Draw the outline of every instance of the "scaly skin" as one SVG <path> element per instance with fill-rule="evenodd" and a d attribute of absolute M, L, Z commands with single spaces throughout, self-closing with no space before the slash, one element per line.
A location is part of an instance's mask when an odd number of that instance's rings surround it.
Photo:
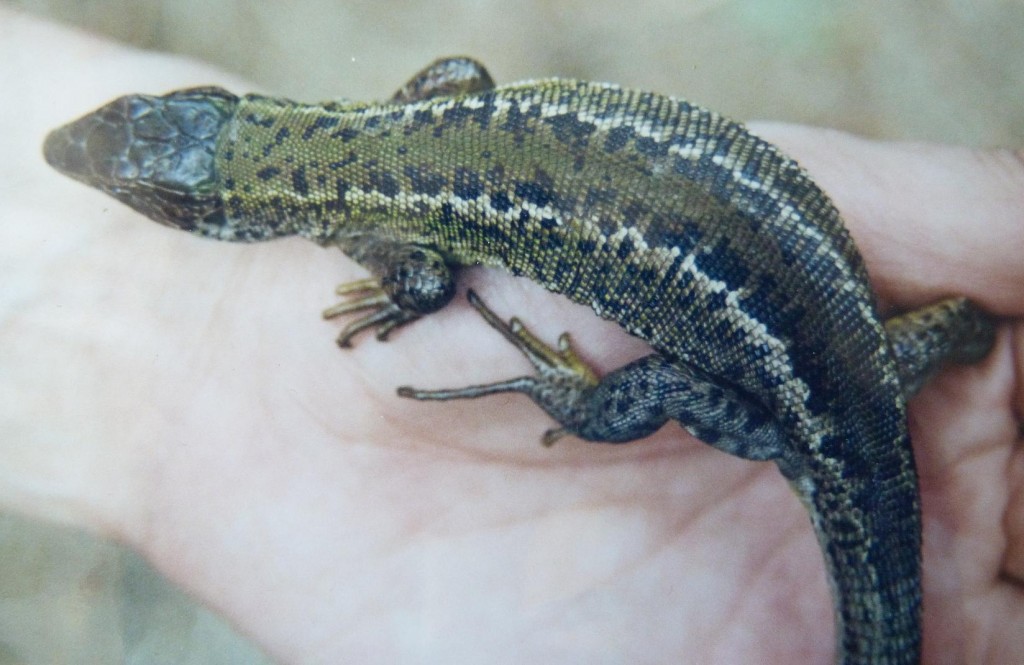
<path fill-rule="evenodd" d="M 378 278 L 348 290 L 367 294 L 329 311 L 329 315 L 371 309 L 342 333 L 343 346 L 361 329 L 377 326 L 379 335 L 447 304 L 454 291 L 451 269 L 474 264 L 500 266 L 587 305 L 650 343 L 656 353 L 598 381 L 568 349 L 546 349 L 515 322 L 506 327 L 478 302 L 491 324 L 527 353 L 539 370 L 536 379 L 441 392 L 403 389 L 403 395 L 429 399 L 470 397 L 510 390 L 526 392 L 559 421 L 563 431 L 592 440 L 625 441 L 643 437 L 671 417 L 712 445 L 747 458 L 774 460 L 807 506 L 825 556 L 835 599 L 839 663 L 918 663 L 920 644 L 920 521 L 916 474 L 906 426 L 905 398 L 943 358 L 979 359 L 991 344 L 991 323 L 965 300 L 941 305 L 919 325 L 913 317 L 893 324 L 891 347 L 859 256 L 831 201 L 796 163 L 734 122 L 684 101 L 599 83 L 553 79 L 494 88 L 482 67 L 469 60 L 442 60 L 423 71 L 386 104 L 307 104 L 205 88 L 156 97 L 128 96 L 50 134 L 43 149 L 50 164 L 94 187 L 99 187 L 157 221 L 210 238 L 249 241 L 298 234 L 325 246 L 338 245 Z"/>

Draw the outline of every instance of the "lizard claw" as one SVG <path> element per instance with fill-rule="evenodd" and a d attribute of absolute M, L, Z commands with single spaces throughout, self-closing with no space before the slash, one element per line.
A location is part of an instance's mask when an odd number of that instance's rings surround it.
<path fill-rule="evenodd" d="M 370 310 L 368 313 L 348 323 L 341 331 L 337 339 L 338 347 L 351 348 L 351 339 L 360 332 L 368 328 L 376 327 L 376 338 L 381 341 L 385 341 L 389 333 L 395 328 L 416 319 L 419 315 L 399 307 L 384 290 L 377 279 L 367 278 L 338 285 L 336 295 L 352 297 L 324 310 L 322 315 L 324 320 L 355 312 Z"/>
<path fill-rule="evenodd" d="M 404 386 L 398 388 L 398 396 L 421 400 L 443 400 L 474 398 L 500 393 L 518 392 L 527 395 L 564 426 L 546 431 L 541 442 L 548 448 L 558 439 L 575 431 L 569 424 L 579 420 L 579 406 L 599 382 L 597 375 L 572 349 L 568 334 L 564 333 L 560 336 L 556 348 L 544 343 L 526 328 L 519 319 L 514 317 L 506 323 L 486 305 L 473 290 L 467 293 L 469 302 L 493 329 L 498 332 L 526 357 L 536 370 L 536 375 L 518 377 L 506 380 L 460 388 L 427 390 Z"/>

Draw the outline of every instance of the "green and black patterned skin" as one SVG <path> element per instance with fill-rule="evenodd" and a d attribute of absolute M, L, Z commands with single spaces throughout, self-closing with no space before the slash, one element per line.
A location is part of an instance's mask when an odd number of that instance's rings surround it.
<path fill-rule="evenodd" d="M 376 328 L 381 339 L 393 328 L 441 308 L 454 296 L 454 270 L 465 265 L 500 266 L 588 306 L 651 344 L 654 353 L 598 380 L 561 339 L 558 349 L 545 347 L 515 320 L 506 325 L 471 296 L 489 322 L 532 359 L 538 376 L 464 389 L 429 391 L 401 388 L 402 396 L 445 400 L 508 391 L 525 392 L 561 423 L 545 440 L 569 433 L 594 441 L 629 441 L 648 435 L 671 418 L 709 444 L 746 458 L 774 461 L 807 505 L 827 562 L 836 608 L 838 663 L 917 663 L 920 649 L 920 520 L 916 474 L 906 424 L 905 399 L 944 359 L 971 362 L 983 357 L 992 343 L 992 323 L 965 299 L 944 300 L 919 318 L 911 314 L 883 326 L 860 258 L 833 204 L 796 163 L 737 123 L 679 99 L 592 82 L 552 79 L 495 87 L 483 67 L 469 59 L 445 59 L 426 68 L 388 102 L 308 104 L 211 88 L 124 97 L 50 134 L 43 149 L 48 163 L 168 226 L 221 240 L 253 241 L 298 234 L 324 246 L 337 245 L 374 275 L 338 291 L 354 297 L 325 315 L 370 310 L 345 328 L 339 341 L 344 347 L 358 330 Z"/>

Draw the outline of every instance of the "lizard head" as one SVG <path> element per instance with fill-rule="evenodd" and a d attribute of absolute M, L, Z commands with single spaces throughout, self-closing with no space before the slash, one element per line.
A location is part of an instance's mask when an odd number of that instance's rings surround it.
<path fill-rule="evenodd" d="M 218 192 L 214 156 L 218 134 L 231 115 L 237 103 L 237 97 L 219 88 L 206 87 L 176 91 L 163 96 L 131 95 L 122 97 L 70 123 L 52 131 L 45 139 L 43 150 L 46 161 L 60 172 L 101 190 L 161 224 L 212 237 L 231 237 Z"/>

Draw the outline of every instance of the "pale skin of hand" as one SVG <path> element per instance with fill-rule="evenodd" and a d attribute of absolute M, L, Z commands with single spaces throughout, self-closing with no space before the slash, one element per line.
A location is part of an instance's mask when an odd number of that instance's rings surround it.
<path fill-rule="evenodd" d="M 340 325 L 318 319 L 335 284 L 364 274 L 341 254 L 296 239 L 251 246 L 215 243 L 154 225 L 116 202 L 47 170 L 38 149 L 45 131 L 125 92 L 158 92 L 207 82 L 246 92 L 249 86 L 194 63 L 132 52 L 12 15 L 0 44 L 1 81 L 21 102 L 0 114 L 0 137 L 13 148 L 4 157 L 0 260 L 11 280 L 0 296 L 1 507 L 83 527 L 124 542 L 283 662 L 586 662 L 831 662 L 834 628 L 822 561 L 805 512 L 772 464 L 736 460 L 668 427 L 642 443 L 605 447 L 567 438 L 548 450 L 537 443 L 549 420 L 521 396 L 441 404 L 399 399 L 395 386 L 444 387 L 501 379 L 528 372 L 526 363 L 459 298 L 444 311 L 398 331 L 384 345 L 365 335 L 344 353 L 331 342 Z M 910 415 L 924 504 L 925 662 L 1003 663 L 1024 652 L 1024 464 L 1019 450 L 1024 376 L 1024 168 L 1019 155 L 922 145 L 873 143 L 834 132 L 763 123 L 751 128 L 799 159 L 838 204 L 861 248 L 885 306 L 911 308 L 951 294 L 967 294 L 1002 319 L 997 346 L 984 364 L 946 370 L 913 400 Z M 548 342 L 569 329 L 579 350 L 601 372 L 645 353 L 644 345 L 564 299 L 495 271 L 469 270 L 461 276 L 503 317 L 517 315 Z"/>

